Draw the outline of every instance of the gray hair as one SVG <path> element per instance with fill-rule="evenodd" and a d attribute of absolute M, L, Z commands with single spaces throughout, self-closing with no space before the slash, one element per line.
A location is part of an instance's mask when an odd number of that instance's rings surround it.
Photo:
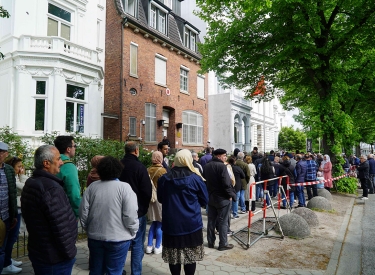
<path fill-rule="evenodd" d="M 374 158 L 374 155 L 372 154 L 370 154 L 369 153 L 368 158 L 372 158 L 370 159 Z"/>
<path fill-rule="evenodd" d="M 129 142 L 125 144 L 125 153 L 128 154 L 134 153 L 136 150 L 137 149 L 139 148 L 138 144 L 135 142 Z"/>
<path fill-rule="evenodd" d="M 243 152 L 239 152 L 237 155 L 237 159 L 242 160 L 244 159 L 244 153 Z"/>
<path fill-rule="evenodd" d="M 50 162 L 53 162 L 54 155 L 53 148 L 58 149 L 54 146 L 50 145 L 42 145 L 35 151 L 34 160 L 34 165 L 36 169 L 43 169 L 44 167 L 44 166 L 43 162 L 46 160 Z"/>
<path fill-rule="evenodd" d="M 192 156 L 192 157 L 197 156 L 199 155 L 195 152 L 191 152 Z"/>

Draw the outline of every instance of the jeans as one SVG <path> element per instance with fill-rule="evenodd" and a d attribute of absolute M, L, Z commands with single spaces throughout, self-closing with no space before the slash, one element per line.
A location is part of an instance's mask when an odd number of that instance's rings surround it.
<path fill-rule="evenodd" d="M 304 187 L 305 186 L 296 186 L 295 188 L 299 203 L 299 206 L 305 206 L 304 188 Z"/>
<path fill-rule="evenodd" d="M 162 241 L 162 231 L 161 226 L 162 228 L 162 223 L 158 221 L 153 221 L 149 230 L 148 239 L 148 246 L 153 246 L 153 240 L 155 235 L 156 241 L 155 247 L 159 249 Z"/>
<path fill-rule="evenodd" d="M 134 275 L 141 275 L 142 273 L 142 262 L 144 254 L 144 246 L 145 238 L 146 226 L 147 218 L 146 220 L 146 215 L 145 215 L 139 218 L 139 228 L 135 238 L 131 241 L 132 248 L 131 259 L 131 274 Z"/>
<path fill-rule="evenodd" d="M 237 199 L 238 198 L 236 201 L 232 201 L 232 211 L 233 217 L 239 216 L 238 215 L 238 208 L 240 195 L 240 191 L 239 190 L 236 194 Z"/>
<path fill-rule="evenodd" d="M 289 201 L 290 207 L 292 207 L 294 203 L 294 199 L 295 195 L 294 191 L 290 191 L 289 194 Z"/>
<path fill-rule="evenodd" d="M 5 248 L 5 254 L 4 263 L 3 267 L 7 267 L 12 264 L 11 259 L 13 247 L 17 240 L 19 234 L 19 230 L 21 221 L 21 214 L 18 214 L 17 217 L 17 224 L 10 230 Z"/>
<path fill-rule="evenodd" d="M 317 186 L 315 183 L 314 185 L 306 186 L 306 189 L 309 201 L 311 199 L 313 198 L 311 197 L 315 197 L 318 196 Z M 307 180 L 307 182 L 312 182 L 317 180 Z M 312 188 L 312 193 L 311 191 Z"/>
<path fill-rule="evenodd" d="M 246 211 L 245 200 L 245 190 L 240 190 L 240 194 L 239 199 L 237 199 L 239 202 L 239 204 L 241 211 L 245 212 Z"/>
<path fill-rule="evenodd" d="M 231 204 L 229 200 L 229 203 L 225 206 L 221 208 L 217 208 L 213 206 L 209 205 L 208 219 L 207 230 L 207 240 L 209 245 L 214 245 L 216 239 L 215 232 L 215 226 L 216 222 L 218 223 L 219 239 L 219 247 L 223 247 L 227 245 L 228 220 L 230 215 L 230 210 Z"/>
<path fill-rule="evenodd" d="M 263 183 L 259 183 L 261 184 L 256 184 L 256 201 L 260 200 L 259 199 L 264 197 L 263 190 Z"/>
<path fill-rule="evenodd" d="M 270 190 L 270 196 L 273 197 L 277 196 L 278 192 L 278 185 L 276 182 L 274 185 L 273 184 L 269 190 Z"/>
<path fill-rule="evenodd" d="M 73 267 L 74 264 L 76 259 L 74 257 L 73 259 L 62 262 L 52 265 L 46 264 L 29 256 L 31 262 L 34 270 L 35 275 L 71 275 Z"/>
<path fill-rule="evenodd" d="M 5 225 L 6 231 L 6 232 L 3 244 L 0 248 L 0 275 L 2 271 L 4 266 L 5 258 L 5 253 L 9 231 L 8 231 L 10 227 L 10 220 L 9 218 L 4 221 L 3 221 Z"/>
<path fill-rule="evenodd" d="M 121 275 L 124 267 L 127 254 L 130 246 L 131 240 L 125 241 L 115 242 L 105 241 L 101 241 L 88 238 L 88 245 L 90 252 L 90 275 L 100 275 L 104 274 L 111 275 Z"/>
<path fill-rule="evenodd" d="M 368 182 L 369 186 L 370 184 L 369 189 L 370 193 L 373 194 L 374 192 L 375 178 L 375 174 L 370 174 L 369 184 Z"/>

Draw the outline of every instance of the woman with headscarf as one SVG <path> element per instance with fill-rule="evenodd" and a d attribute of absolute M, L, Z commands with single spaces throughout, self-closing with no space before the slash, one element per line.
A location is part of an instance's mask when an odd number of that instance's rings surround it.
<path fill-rule="evenodd" d="M 331 163 L 329 155 L 325 154 L 327 155 L 324 155 L 323 160 L 319 169 L 319 171 L 322 171 L 323 173 L 324 180 L 326 180 L 326 182 L 324 184 L 325 189 L 329 191 L 333 186 L 332 179 L 331 181 L 332 175 L 332 163 Z"/>
<path fill-rule="evenodd" d="M 100 155 L 95 155 L 91 160 L 91 164 L 92 168 L 89 173 L 87 180 L 86 186 L 88 187 L 91 183 L 95 181 L 100 180 L 100 177 L 97 171 L 97 167 L 101 159 L 105 157 Z"/>
<path fill-rule="evenodd" d="M 157 201 L 153 202 L 150 202 L 150 204 L 147 215 L 148 215 L 148 220 L 152 222 L 151 226 L 149 230 L 148 239 L 148 244 L 146 248 L 146 253 L 149 254 L 153 252 L 155 254 L 160 254 L 162 251 L 162 245 L 161 247 L 162 238 L 162 205 Z M 152 155 L 152 165 L 148 169 L 149 176 L 156 189 L 158 188 L 158 180 L 163 174 L 167 173 L 166 169 L 162 166 L 163 160 L 163 154 L 159 151 L 155 151 Z M 154 235 L 156 239 L 155 247 L 153 244 Z"/>
<path fill-rule="evenodd" d="M 157 193 L 158 200 L 163 206 L 162 210 L 163 246 L 162 257 L 164 262 L 168 263 L 172 275 L 179 275 L 181 272 L 181 265 L 184 265 L 184 271 L 186 275 L 194 275 L 196 268 L 196 261 L 203 261 L 204 253 L 201 208 L 208 204 L 208 195 L 206 186 L 203 178 L 197 169 L 192 166 L 192 156 L 190 150 L 184 149 L 176 154 L 174 161 L 174 167 L 166 174 L 159 179 Z"/>

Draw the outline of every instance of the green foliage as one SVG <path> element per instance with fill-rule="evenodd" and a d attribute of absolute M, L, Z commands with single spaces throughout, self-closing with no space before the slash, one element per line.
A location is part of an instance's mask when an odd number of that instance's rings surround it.
<path fill-rule="evenodd" d="M 4 6 L 0 6 L 0 18 L 9 18 L 10 16 L 9 12 L 2 7 Z M 0 52 L 0 60 L 3 59 L 4 59 L 4 55 Z"/>
<path fill-rule="evenodd" d="M 289 127 L 282 127 L 280 133 L 279 132 L 278 144 L 278 148 L 283 149 L 287 151 L 294 151 L 298 150 L 302 151 L 306 151 L 306 134 L 298 129 L 296 130 L 293 129 L 293 125 Z"/>
<path fill-rule="evenodd" d="M 357 192 L 357 185 L 358 179 L 356 178 L 350 177 L 346 177 L 336 181 L 336 187 L 338 192 L 346 193 L 351 194 L 356 194 Z"/>
<path fill-rule="evenodd" d="M 313 141 L 322 138 L 322 151 L 330 155 L 333 163 L 343 147 L 347 148 L 362 141 L 371 142 L 375 140 L 375 118 L 373 104 L 375 100 L 375 53 L 374 49 L 375 39 L 373 32 L 375 28 L 375 6 L 364 0 L 352 1 L 343 1 L 331 0 L 323 1 L 277 0 L 273 1 L 255 0 L 250 1 L 230 0 L 197 0 L 199 10 L 198 15 L 207 22 L 208 30 L 204 44 L 199 44 L 199 50 L 202 54 L 201 67 L 203 72 L 213 70 L 225 85 L 243 89 L 249 98 L 253 98 L 252 93 L 260 78 L 264 76 L 266 83 L 266 95 L 258 100 L 271 100 L 275 95 L 281 97 L 282 104 L 288 109 L 299 108 L 301 112 L 300 121 L 306 128 L 311 127 Z"/>
<path fill-rule="evenodd" d="M 8 126 L 4 126 L 6 127 L 0 128 L 0 141 L 4 142 L 4 143 L 8 144 L 9 148 L 8 153 L 9 151 L 9 158 L 17 156 L 18 157 L 23 160 L 23 163 L 26 169 L 30 169 L 33 165 L 33 154 L 34 152 L 29 143 L 25 141 L 16 133 Z"/>

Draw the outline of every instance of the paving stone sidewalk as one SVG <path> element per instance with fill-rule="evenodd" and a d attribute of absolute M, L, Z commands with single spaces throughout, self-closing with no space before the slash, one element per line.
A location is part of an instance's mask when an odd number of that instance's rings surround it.
<path fill-rule="evenodd" d="M 205 251 L 206 255 L 203 261 L 197 263 L 197 269 L 195 274 L 200 275 L 231 275 L 260 274 L 264 275 L 269 274 L 275 274 L 286 275 L 290 274 L 309 275 L 340 275 L 345 273 L 335 273 L 346 260 L 339 261 L 341 254 L 343 245 L 348 237 L 347 234 L 347 229 L 350 223 L 354 205 L 358 205 L 356 202 L 360 205 L 361 201 L 352 199 L 350 210 L 349 208 L 345 217 L 332 252 L 331 259 L 327 270 L 323 271 L 311 270 L 284 269 L 272 268 L 267 268 L 251 267 L 253 268 L 238 267 L 217 261 L 216 259 L 224 253 L 214 249 L 208 248 L 206 243 Z M 161 254 L 157 255 L 151 254 L 145 254 L 143 261 L 143 270 L 142 274 L 147 275 L 159 275 L 170 274 L 168 266 L 161 258 Z M 76 262 L 72 274 L 75 275 L 84 275 L 89 274 L 88 265 L 88 258 L 89 252 L 86 241 L 82 241 L 77 244 L 78 252 L 76 258 Z M 24 264 L 22 265 L 23 271 L 19 274 L 34 274 L 31 264 L 27 258 L 23 258 Z M 232 229 L 236 229 L 246 221 L 246 215 L 241 215 L 241 219 L 232 220 Z M 125 268 L 128 275 L 130 275 L 130 260 L 131 252 L 129 252 Z M 204 211 L 202 211 L 203 221 L 207 225 L 207 217 Z M 238 244 L 233 238 L 228 238 L 229 243 Z M 375 206 L 375 194 L 370 199 Z M 206 240 L 206 232 L 204 232 L 204 240 Z M 357 275 L 362 273 L 352 273 Z"/>

